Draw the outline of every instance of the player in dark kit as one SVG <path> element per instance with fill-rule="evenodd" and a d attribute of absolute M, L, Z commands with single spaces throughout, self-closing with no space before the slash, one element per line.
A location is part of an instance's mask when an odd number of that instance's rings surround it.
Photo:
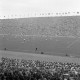
<path fill-rule="evenodd" d="M 37 49 L 36 47 L 35 52 L 36 54 Z"/>

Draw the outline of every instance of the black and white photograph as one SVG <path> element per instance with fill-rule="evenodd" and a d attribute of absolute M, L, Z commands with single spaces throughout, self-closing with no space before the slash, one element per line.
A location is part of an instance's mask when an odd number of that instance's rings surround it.
<path fill-rule="evenodd" d="M 0 80 L 80 80 L 80 0 L 0 0 Z"/>

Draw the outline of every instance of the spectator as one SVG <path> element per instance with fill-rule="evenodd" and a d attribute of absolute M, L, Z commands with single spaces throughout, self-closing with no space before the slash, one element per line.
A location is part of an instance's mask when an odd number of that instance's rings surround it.
<path fill-rule="evenodd" d="M 42 61 L 36 60 L 38 61 L 34 60 L 35 61 L 31 60 L 17 59 L 8 58 L 6 57 L 5 59 L 3 56 L 1 60 L 3 61 L 0 63 L 1 64 L 0 67 L 1 72 L 0 73 L 0 79 L 3 80 L 80 80 L 80 72 L 79 68 L 80 70 L 80 65 L 78 64 L 70 63 L 54 62 L 48 62 Z M 14 65 L 14 66 L 11 65 L 15 64 Z M 19 65 L 20 63 L 22 65 Z M 28 65 L 27 67 L 25 66 Z M 18 65 L 16 65 L 17 63 Z M 76 67 L 77 65 L 77 69 Z M 37 68 L 38 67 L 40 68 Z"/>

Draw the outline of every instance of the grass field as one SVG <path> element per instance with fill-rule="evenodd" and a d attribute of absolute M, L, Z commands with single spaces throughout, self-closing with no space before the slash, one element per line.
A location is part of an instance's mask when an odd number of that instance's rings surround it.
<path fill-rule="evenodd" d="M 52 55 L 56 55 L 65 56 L 67 54 L 71 56 L 73 56 L 80 57 L 80 38 L 76 38 L 62 37 L 53 37 L 50 39 L 51 38 L 41 37 L 34 36 L 36 37 L 28 36 L 23 36 L 22 38 L 19 36 L 16 37 L 11 35 L 5 35 L 3 38 L 3 35 L 0 35 L 0 50 L 4 50 L 5 47 L 8 51 L 11 51 L 22 52 L 31 53 L 35 53 L 36 46 L 38 48 L 37 52 L 39 55 L 41 51 L 45 53 L 44 54 Z M 25 38 L 25 42 L 24 40 Z"/>
<path fill-rule="evenodd" d="M 40 54 L 26 53 L 20 52 L 6 51 L 0 51 L 0 58 L 3 57 L 15 58 L 20 59 L 33 60 L 47 61 L 49 62 L 53 61 L 54 62 L 59 62 L 68 63 L 66 62 L 71 63 L 76 63 L 80 64 L 80 58 L 72 58 L 68 57 L 54 56 L 48 55 Z"/>

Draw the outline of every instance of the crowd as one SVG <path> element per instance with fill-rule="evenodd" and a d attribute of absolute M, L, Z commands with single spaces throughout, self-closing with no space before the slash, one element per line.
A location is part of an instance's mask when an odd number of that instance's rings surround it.
<path fill-rule="evenodd" d="M 2 20 L 0 24 L 0 33 L 6 34 L 17 35 L 21 35 L 26 36 L 24 35 L 29 35 L 44 36 L 42 35 L 47 36 L 73 36 L 75 37 L 80 35 L 80 31 L 79 24 L 80 23 L 79 20 L 80 22 L 79 18 L 75 17 L 67 17 L 61 18 L 63 17 L 56 18 L 58 17 L 54 18 L 56 17 L 52 18 L 36 18 L 32 19 L 34 18 L 24 19 L 26 18 L 22 19 L 15 19 L 15 20 L 13 19 L 9 20 L 5 21 L 7 20 Z"/>
<path fill-rule="evenodd" d="M 0 80 L 80 80 L 80 65 L 76 63 L 70 63 L 54 62 L 49 62 L 36 60 L 32 60 L 18 59 L 10 58 L 6 57 L 2 57 L 1 59 L 0 66 Z"/>

